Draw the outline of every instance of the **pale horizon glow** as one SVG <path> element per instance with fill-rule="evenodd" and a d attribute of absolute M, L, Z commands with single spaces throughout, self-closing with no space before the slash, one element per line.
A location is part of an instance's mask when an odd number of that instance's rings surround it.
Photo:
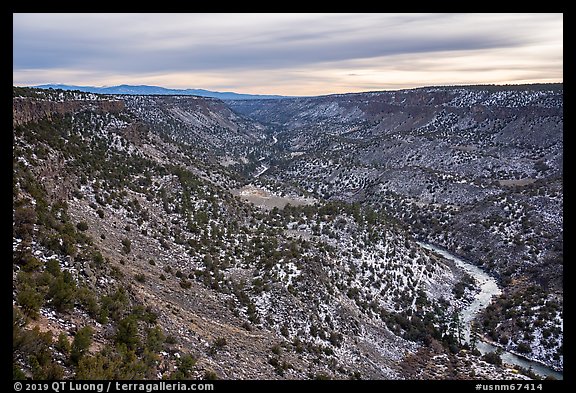
<path fill-rule="evenodd" d="M 182 89 L 192 88 L 253 94 L 271 94 L 303 96 L 447 85 L 544 83 L 563 82 L 563 14 L 502 14 L 13 14 L 13 85 L 25 86 L 53 83 L 88 86 L 138 85 L 142 84 Z"/>

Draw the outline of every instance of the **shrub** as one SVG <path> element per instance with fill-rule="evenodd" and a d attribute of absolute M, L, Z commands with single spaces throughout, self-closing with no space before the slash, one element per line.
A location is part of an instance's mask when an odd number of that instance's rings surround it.
<path fill-rule="evenodd" d="M 330 334 L 329 340 L 331 344 L 335 346 L 340 347 L 342 342 L 343 338 L 342 334 L 334 331 L 333 330 Z"/>
<path fill-rule="evenodd" d="M 62 275 L 53 280 L 48 291 L 48 296 L 51 300 L 51 304 L 60 312 L 70 310 L 74 305 L 76 294 L 76 286 L 70 272 L 66 272 Z"/>
<path fill-rule="evenodd" d="M 45 262 L 45 270 L 55 277 L 59 277 L 62 273 L 60 267 L 59 261 L 56 259 L 50 259 Z"/>
<path fill-rule="evenodd" d="M 105 320 L 109 317 L 115 321 L 119 321 L 125 314 L 128 307 L 129 301 L 125 289 L 121 287 L 122 288 L 117 289 L 116 292 L 111 295 L 105 295 L 101 297 L 100 302 L 100 319 Z M 101 323 L 105 323 L 100 321 L 99 321 Z"/>
<path fill-rule="evenodd" d="M 17 301 L 26 315 L 34 319 L 37 319 L 39 315 L 39 311 L 43 304 L 43 298 L 42 294 L 38 292 L 36 288 L 27 285 L 18 292 Z"/>
<path fill-rule="evenodd" d="M 14 262 L 20 265 L 24 271 L 29 272 L 37 271 L 42 264 L 40 260 L 35 257 L 29 252 L 19 253 L 15 254 Z"/>
<path fill-rule="evenodd" d="M 78 330 L 74 338 L 71 348 L 71 353 L 70 358 L 73 364 L 78 364 L 79 360 L 83 357 L 92 342 L 93 330 L 89 325 Z"/>
<path fill-rule="evenodd" d="M 165 337 L 160 327 L 156 326 L 148 330 L 146 340 L 146 346 L 149 350 L 153 352 L 157 352 L 161 350 Z"/>
<path fill-rule="evenodd" d="M 58 337 L 58 340 L 56 344 L 56 349 L 63 353 L 67 355 L 70 351 L 71 350 L 71 346 L 67 336 L 65 332 L 61 332 Z"/>
<path fill-rule="evenodd" d="M 17 365 L 13 364 L 13 380 L 26 380 L 27 378 L 26 374 L 20 369 Z"/>
<path fill-rule="evenodd" d="M 119 322 L 117 332 L 115 336 L 115 342 L 118 344 L 124 344 L 128 349 L 132 350 L 136 348 L 139 344 L 138 331 L 138 323 L 137 319 L 134 315 L 130 315 Z"/>
<path fill-rule="evenodd" d="M 500 355 L 495 352 L 488 352 L 481 358 L 484 360 L 489 363 L 496 365 L 502 365 L 502 360 L 500 356 Z"/>
<path fill-rule="evenodd" d="M 102 255 L 99 251 L 96 251 L 92 254 L 92 258 L 95 264 L 99 267 L 103 265 L 104 263 L 104 259 Z"/>
<path fill-rule="evenodd" d="M 213 342 L 210 348 L 209 349 L 208 353 L 212 355 L 216 354 L 216 352 L 226 346 L 227 342 L 226 338 L 222 337 L 217 337 Z"/>
<path fill-rule="evenodd" d="M 98 315 L 100 310 L 99 309 L 98 302 L 95 293 L 89 288 L 85 286 L 77 288 L 76 295 L 75 297 L 80 304 L 88 313 L 91 317 L 96 318 Z"/>
<path fill-rule="evenodd" d="M 192 370 L 196 363 L 196 359 L 192 355 L 188 354 L 183 354 L 177 362 L 177 370 L 170 375 L 170 379 L 177 380 L 189 379 L 192 375 L 191 374 Z"/>
<path fill-rule="evenodd" d="M 299 337 L 296 337 L 293 342 L 292 344 L 296 353 L 303 353 L 305 348 L 304 349 L 304 344 L 300 339 Z"/>
<path fill-rule="evenodd" d="M 170 249 L 170 245 L 166 241 L 165 239 L 160 239 L 160 244 L 164 249 L 168 250 Z"/>
<path fill-rule="evenodd" d="M 452 292 L 456 298 L 457 299 L 461 299 L 464 294 L 465 289 L 465 285 L 463 282 L 459 282 L 455 284 L 452 290 Z"/>
<path fill-rule="evenodd" d="M 213 342 L 213 346 L 216 348 L 220 349 L 227 345 L 227 341 L 226 338 L 222 337 L 219 337 Z"/>
<path fill-rule="evenodd" d="M 101 353 L 99 353 L 94 356 L 85 356 L 79 361 L 75 377 L 76 379 L 85 380 L 101 380 L 118 378 L 116 375 L 120 365 L 112 359 Z"/>
<path fill-rule="evenodd" d="M 204 376 L 204 380 L 217 380 L 218 378 L 218 377 L 217 373 L 212 370 L 206 370 Z"/>
<path fill-rule="evenodd" d="M 71 256 L 75 256 L 77 249 L 76 250 L 75 240 L 71 237 L 66 234 L 62 236 L 62 251 L 67 255 Z"/>
<path fill-rule="evenodd" d="M 64 375 L 64 371 L 62 367 L 58 364 L 50 360 L 40 363 L 35 355 L 30 355 L 29 360 L 32 370 L 32 378 L 36 380 L 58 380 L 62 379 Z"/>
<path fill-rule="evenodd" d="M 517 351 L 521 353 L 526 354 L 532 352 L 532 350 L 529 344 L 524 342 L 522 342 L 517 345 Z"/>
<path fill-rule="evenodd" d="M 122 241 L 122 249 L 123 253 L 128 254 L 131 252 L 131 242 L 129 239 L 125 238 Z"/>
<path fill-rule="evenodd" d="M 193 356 L 189 354 L 184 354 L 186 355 L 182 355 L 178 363 L 178 369 L 183 370 L 188 374 L 195 365 L 196 364 L 196 360 Z"/>
<path fill-rule="evenodd" d="M 138 305 L 134 307 L 132 311 L 132 315 L 136 317 L 138 320 L 151 324 L 155 324 L 157 320 L 158 316 L 157 313 L 154 312 L 150 306 L 146 307 L 146 308 L 142 306 Z"/>
<path fill-rule="evenodd" d="M 33 232 L 33 225 L 36 221 L 36 214 L 34 210 L 30 207 L 19 207 L 15 210 L 14 217 L 14 222 L 13 231 L 16 236 L 23 239 L 30 238 Z"/>
<path fill-rule="evenodd" d="M 80 221 L 76 226 L 79 231 L 85 231 L 89 228 L 88 224 L 84 221 Z"/>
<path fill-rule="evenodd" d="M 280 355 L 281 351 L 281 347 L 277 344 L 271 347 L 272 354 L 273 353 L 277 355 Z"/>
<path fill-rule="evenodd" d="M 284 376 L 285 371 L 291 368 L 292 368 L 292 366 L 284 360 L 282 361 L 277 357 L 273 357 L 268 360 L 268 363 L 274 367 L 276 373 L 280 376 Z"/>
<path fill-rule="evenodd" d="M 350 379 L 353 380 L 361 380 L 361 373 L 358 371 L 354 371 L 354 372 L 350 374 Z"/>
<path fill-rule="evenodd" d="M 177 342 L 177 338 L 172 335 L 168 335 L 165 340 L 165 343 L 168 344 L 176 344 Z"/>

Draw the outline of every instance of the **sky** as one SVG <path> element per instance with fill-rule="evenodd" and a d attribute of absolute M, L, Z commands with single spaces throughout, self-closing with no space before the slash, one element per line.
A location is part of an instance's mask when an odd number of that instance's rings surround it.
<path fill-rule="evenodd" d="M 121 84 L 142 84 L 176 88 L 196 88 L 243 93 L 305 96 L 352 92 L 390 90 L 439 85 L 543 83 L 563 82 L 563 14 L 248 14 L 51 14 L 13 13 L 13 83 L 19 87 L 50 83 L 97 86 L 111 86 Z"/>

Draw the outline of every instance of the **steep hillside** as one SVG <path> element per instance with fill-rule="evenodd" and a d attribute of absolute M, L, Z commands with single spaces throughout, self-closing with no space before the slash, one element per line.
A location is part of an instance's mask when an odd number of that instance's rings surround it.
<path fill-rule="evenodd" d="M 505 303 L 510 296 L 520 299 L 513 307 L 525 319 L 515 324 L 511 313 L 500 306 L 491 310 L 484 321 L 484 332 L 510 349 L 531 347 L 527 355 L 560 366 L 562 357 L 562 325 L 555 316 L 562 311 L 563 255 L 563 85 L 527 85 L 523 86 L 482 86 L 425 88 L 401 91 L 352 94 L 274 101 L 231 102 L 230 106 L 237 112 L 269 125 L 275 131 L 276 152 L 263 162 L 269 169 L 258 180 L 263 184 L 291 184 L 317 198 L 368 204 L 389 214 L 405 224 L 416 237 L 442 246 L 489 270 L 496 275 L 506 289 L 501 302 Z M 553 319 L 545 334 L 533 326 L 533 310 L 548 303 L 553 311 L 544 320 Z M 530 293 L 542 290 L 542 303 L 539 307 Z"/>
<path fill-rule="evenodd" d="M 459 353 L 456 312 L 469 302 L 475 290 L 461 270 L 423 248 L 389 215 L 363 205 L 306 199 L 294 194 L 297 188 L 275 185 L 277 191 L 261 189 L 254 195 L 276 194 L 279 201 L 297 203 L 262 209 L 236 196 L 249 180 L 222 160 L 227 157 L 254 169 L 275 148 L 272 131 L 230 112 L 220 101 L 190 97 L 118 97 L 26 89 L 14 89 L 13 200 L 13 378 L 153 378 L 404 378 L 414 372 L 410 356 L 421 352 L 423 360 L 440 355 L 452 365 L 427 368 L 433 378 L 523 378 L 520 374 L 474 360 L 476 355 Z"/>

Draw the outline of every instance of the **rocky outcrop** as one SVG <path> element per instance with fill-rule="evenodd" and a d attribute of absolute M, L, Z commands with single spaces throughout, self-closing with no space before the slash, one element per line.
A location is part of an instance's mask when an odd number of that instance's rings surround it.
<path fill-rule="evenodd" d="M 13 97 L 13 125 L 19 125 L 45 118 L 50 118 L 55 114 L 75 113 L 81 110 L 93 110 L 99 112 L 109 112 L 118 113 L 124 109 L 124 102 L 119 100 L 70 100 L 62 102 L 35 99 L 26 97 Z"/>

